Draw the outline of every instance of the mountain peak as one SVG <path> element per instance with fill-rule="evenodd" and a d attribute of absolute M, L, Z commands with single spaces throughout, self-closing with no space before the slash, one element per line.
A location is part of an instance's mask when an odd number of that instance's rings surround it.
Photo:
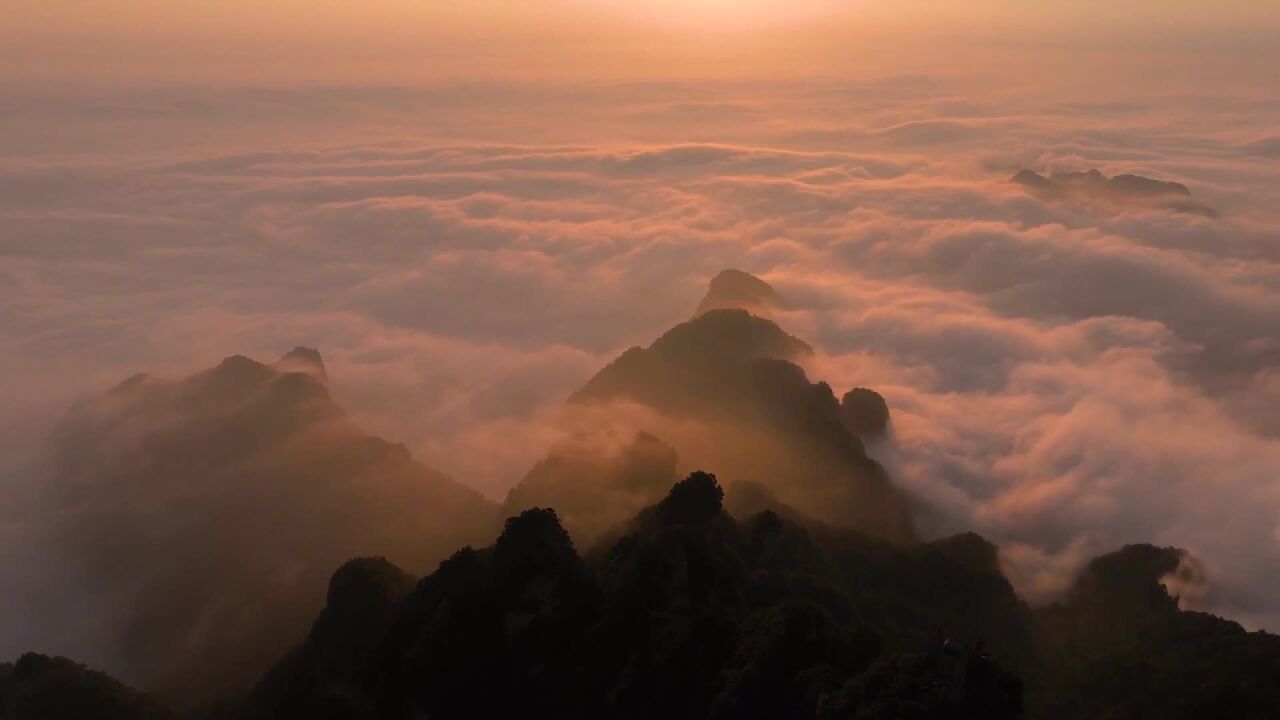
<path fill-rule="evenodd" d="M 322 382 L 327 382 L 327 373 L 323 359 L 319 351 L 313 348 L 302 346 L 297 346 L 287 353 L 275 364 L 275 368 L 283 372 L 297 372 L 307 374 Z"/>
<path fill-rule="evenodd" d="M 722 510 L 724 493 L 714 474 L 701 471 L 695 471 L 686 478 L 674 484 L 668 495 L 658 506 L 660 514 L 665 524 L 694 524 L 706 522 L 719 515 Z"/>
<path fill-rule="evenodd" d="M 886 401 L 880 394 L 867 388 L 855 388 L 844 395 L 841 404 L 841 415 L 847 426 L 854 434 L 865 438 L 883 435 L 888 430 L 890 415 Z"/>
<path fill-rule="evenodd" d="M 717 468 L 729 486 L 742 481 L 760 482 L 776 494 L 779 501 L 826 523 L 854 528 L 897 543 L 912 538 L 910 507 L 906 494 L 893 485 L 885 469 L 867 455 L 861 441 L 844 425 L 840 405 L 827 384 L 810 382 L 803 368 L 794 362 L 813 352 L 811 348 L 770 321 L 738 308 L 714 310 L 674 327 L 646 348 L 632 348 L 600 371 L 570 399 L 577 404 L 604 404 L 620 399 L 649 407 L 670 420 L 658 426 L 637 428 L 656 432 L 671 441 L 676 451 L 698 465 Z"/>
<path fill-rule="evenodd" d="M 1011 178 L 1010 182 L 1022 185 L 1031 189 L 1048 191 L 1053 189 L 1054 182 L 1046 177 L 1030 169 L 1023 169 Z"/>
<path fill-rule="evenodd" d="M 1100 201 L 1118 207 L 1158 208 L 1213 218 L 1218 214 L 1212 207 L 1191 200 L 1191 192 L 1184 184 L 1159 180 L 1134 174 L 1122 174 L 1109 178 L 1096 168 L 1081 172 L 1055 172 L 1047 177 L 1029 169 L 1023 169 L 1013 176 L 1009 182 L 1020 185 L 1035 195 L 1047 200 Z"/>
<path fill-rule="evenodd" d="M 1073 586 L 1070 595 L 1074 601 L 1100 604 L 1107 607 L 1132 611 L 1177 610 L 1177 600 L 1170 596 L 1162 580 L 1175 572 L 1189 554 L 1184 550 L 1172 547 L 1158 547 L 1147 544 L 1134 544 L 1092 560 Z"/>
<path fill-rule="evenodd" d="M 267 367 L 261 363 L 241 354 L 236 354 L 224 358 L 213 370 L 219 374 L 240 376 L 255 375 L 268 375 L 264 371 Z"/>
<path fill-rule="evenodd" d="M 694 314 L 695 318 L 713 310 L 732 309 L 742 309 L 757 315 L 767 316 L 771 310 L 783 307 L 781 299 L 770 284 L 752 274 L 736 269 L 726 269 L 718 274 L 711 280 L 708 290 Z"/>
<path fill-rule="evenodd" d="M 806 343 L 786 333 L 770 320 L 755 316 L 742 309 L 723 309 L 712 311 L 676 326 L 662 335 L 647 348 L 632 348 L 601 370 L 570 398 L 572 402 L 598 401 L 624 397 L 661 409 L 723 404 L 725 393 L 733 394 L 734 380 L 743 381 L 743 376 L 755 362 L 765 359 L 791 360 L 811 354 L 812 350 Z"/>
<path fill-rule="evenodd" d="M 331 577 L 326 598 L 326 604 L 330 611 L 351 614 L 366 612 L 368 608 L 390 606 L 405 596 L 413 586 L 414 579 L 382 556 L 353 558 L 342 565 Z"/>

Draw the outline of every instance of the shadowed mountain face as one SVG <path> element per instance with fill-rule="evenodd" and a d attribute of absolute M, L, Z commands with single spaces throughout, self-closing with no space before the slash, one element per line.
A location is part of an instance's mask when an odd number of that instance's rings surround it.
<path fill-rule="evenodd" d="M 298 348 L 273 366 L 235 355 L 213 368 L 174 383 L 140 375 L 69 412 L 55 439 L 57 465 L 47 488 L 57 514 L 61 547 L 79 568 L 79 585 L 93 601 L 94 617 L 76 619 L 108 630 L 101 640 L 131 682 L 188 701 L 249 683 L 305 632 L 332 566 L 355 552 L 385 555 L 408 567 L 426 570 L 460 544 L 485 537 L 493 526 L 493 506 L 474 492 L 413 461 L 405 448 L 361 432 L 331 399 L 318 352 Z"/>
<path fill-rule="evenodd" d="M 739 523 L 721 509 L 723 492 L 712 475 L 696 472 L 672 487 L 664 499 L 640 513 L 617 535 L 580 558 L 551 509 L 532 509 L 510 519 L 493 548 L 461 551 L 420 582 L 401 604 L 372 662 L 318 683 L 309 657 L 330 657 L 333 645 L 319 631 L 333 601 L 306 642 L 270 678 L 291 672 L 284 694 L 254 694 L 246 711 L 253 717 L 308 718 L 321 693 L 343 686 L 346 717 L 762 718 L 852 718 L 871 708 L 903 709 L 915 704 L 936 712 L 960 713 L 984 710 L 990 718 L 1015 717 L 1020 706 L 1019 682 L 988 657 L 972 656 L 973 674 L 957 674 L 929 638 L 934 618 L 911 610 L 938 595 L 938 582 L 957 582 L 952 598 L 958 607 L 1012 608 L 1011 628 L 1028 615 L 987 557 L 975 559 L 958 550 L 925 545 L 917 555 L 840 532 L 812 535 L 805 527 L 768 512 Z M 379 613 L 367 622 L 355 616 L 341 637 L 364 636 L 385 626 Z M 865 621 L 863 603 L 891 628 L 893 636 L 883 635 Z M 922 691 L 912 698 L 891 698 L 891 689 L 911 681 Z M 869 573 L 884 575 L 875 587 L 863 583 Z"/>
<path fill-rule="evenodd" d="M 361 684 L 369 681 L 368 671 L 375 666 L 378 652 L 403 600 L 413 588 L 415 579 L 383 558 L 356 558 L 344 564 L 331 579 L 325 605 L 304 642 L 291 650 L 253 689 L 245 705 L 256 710 L 279 707 L 306 698 L 305 704 L 292 707 L 298 716 L 310 718 L 343 717 L 361 691 Z M 250 717 L 269 718 L 273 715 L 249 713 Z"/>
<path fill-rule="evenodd" d="M 1159 208 L 1216 218 L 1217 213 L 1214 209 L 1192 200 L 1190 191 L 1185 185 L 1129 174 L 1119 175 L 1108 178 L 1095 169 L 1087 172 L 1075 172 L 1055 173 L 1047 177 L 1030 170 L 1021 170 L 1010 180 L 1044 199 L 1074 201 L 1099 201 L 1120 207 L 1138 207 Z"/>
<path fill-rule="evenodd" d="M 772 322 L 739 309 L 712 310 L 667 332 L 648 348 L 631 348 L 599 373 L 571 398 L 573 403 L 606 407 L 612 403 L 635 403 L 657 412 L 660 417 L 639 428 L 671 442 L 684 461 L 719 468 L 728 485 L 750 481 L 767 487 L 778 500 L 824 522 L 853 528 L 899 542 L 911 538 L 908 498 L 891 483 L 885 470 L 867 455 L 859 439 L 846 427 L 838 401 L 826 383 L 810 383 L 803 369 L 791 361 L 811 353 L 807 345 L 784 332 Z"/>
<path fill-rule="evenodd" d="M 108 676 L 67 659 L 28 653 L 12 664 L 0 664 L 0 719 L 9 720 L 175 720 L 177 716 L 157 702 L 130 689 Z"/>
<path fill-rule="evenodd" d="M 464 549 L 426 578 L 396 607 L 389 625 L 383 609 L 365 616 L 345 614 L 346 629 L 334 635 L 324 623 L 336 614 L 333 598 L 307 641 L 271 677 L 286 692 L 254 695 L 238 712 L 260 717 L 303 718 L 341 687 L 343 718 L 479 717 L 642 718 L 646 717 L 846 720 L 861 718 L 1022 718 L 1060 718 L 1183 718 L 1272 716 L 1279 691 L 1272 680 L 1280 662 L 1280 640 L 1201 613 L 1180 611 L 1159 583 L 1189 559 L 1183 551 L 1134 545 L 1094 561 L 1064 603 L 1034 612 L 1017 598 L 998 567 L 995 547 L 972 533 L 905 548 L 768 511 L 738 522 L 722 510 L 723 492 L 714 476 L 696 471 L 580 560 L 552 509 L 533 509 L 511 519 L 494 548 Z M 368 661 L 337 673 L 309 671 L 351 637 L 382 637 Z M 370 594 L 385 597 L 380 573 L 366 578 Z"/>
<path fill-rule="evenodd" d="M 1031 692 L 1039 701 L 1039 717 L 1054 719 L 1097 717 L 1140 718 L 1274 717 L 1280 701 L 1280 637 L 1261 632 L 1248 633 L 1236 623 L 1203 613 L 1182 611 L 1166 586 L 1175 585 L 1191 558 L 1182 550 L 1134 544 L 1092 561 L 1064 601 L 1039 612 L 1040 639 L 1046 661 L 1045 670 L 1037 675 Z"/>
<path fill-rule="evenodd" d="M 724 492 L 711 474 L 695 472 L 582 556 L 552 509 L 534 508 L 509 519 L 495 545 L 481 550 L 464 547 L 418 583 L 382 558 L 358 558 L 341 566 L 330 581 L 325 607 L 307 635 L 243 699 L 202 711 L 201 719 L 392 720 L 494 717 L 860 720 L 867 718 L 1063 718 L 1272 718 L 1280 700 L 1280 639 L 1206 614 L 1182 611 L 1165 588 L 1192 561 L 1184 551 L 1137 544 L 1094 560 L 1062 603 L 1032 611 L 1015 594 L 999 568 L 995 546 L 971 533 L 905 548 L 813 522 L 793 511 L 765 511 L 738 521 L 723 511 Z M 26 656 L 14 666 L 0 665 L 0 718 L 101 717 L 127 720 L 170 717 L 164 710 L 108 679 L 65 660 Z"/>

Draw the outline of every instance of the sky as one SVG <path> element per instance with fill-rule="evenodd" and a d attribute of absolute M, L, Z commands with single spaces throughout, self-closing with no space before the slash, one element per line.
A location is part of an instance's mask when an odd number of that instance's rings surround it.
<path fill-rule="evenodd" d="M 1211 588 L 1196 602 L 1255 627 L 1280 628 L 1280 456 L 1280 92 L 1275 75 L 1280 17 L 1271 2 L 853 2 L 748 0 L 379 2 L 51 0 L 0 7 L 0 308 L 0 488 L 18 498 L 35 493 L 43 436 L 70 404 L 143 370 L 176 378 L 237 352 L 268 360 L 299 344 L 322 350 L 339 400 L 375 433 L 407 444 L 420 460 L 499 498 L 556 439 L 556 414 L 564 398 L 618 353 L 689 317 L 714 273 L 734 266 L 766 278 L 792 303 L 779 324 L 816 347 L 810 377 L 882 391 L 894 412 L 894 440 L 872 451 L 931 508 L 930 533 L 974 529 L 1000 543 L 1007 570 L 1025 598 L 1050 599 L 1089 556 L 1140 540 L 1187 547 L 1206 563 Z M 1216 217 L 1101 198 L 1039 198 L 1006 181 L 1020 169 L 1138 174 L 1183 183 Z M 28 518 L 0 518 L 5 539 L 22 538 Z M 19 560 L 0 551 L 0 572 Z"/>
<path fill-rule="evenodd" d="M 1100 61 L 1127 65 L 1139 56 L 1178 73 L 1193 71 L 1225 54 L 1242 63 L 1252 54 L 1260 75 L 1275 52 L 1273 40 L 1280 21 L 1268 0 L 1105 2 L 1101 0 L 1026 2 L 1015 0 L 651 0 L 639 4 L 604 0 L 469 0 L 374 0 L 357 4 L 335 0 L 190 0 L 181 4 L 156 0 L 50 0 L 39 3 L 12 3 L 0 12 L 0 51 L 5 75 L 45 81 L 100 84 L 172 82 L 332 84 L 439 81 L 464 77 L 577 78 L 662 78 L 873 74 L 927 68 L 985 65 L 1039 76 L 1046 68 L 1010 62 L 1019 53 L 1030 51 L 1074 64 Z"/>

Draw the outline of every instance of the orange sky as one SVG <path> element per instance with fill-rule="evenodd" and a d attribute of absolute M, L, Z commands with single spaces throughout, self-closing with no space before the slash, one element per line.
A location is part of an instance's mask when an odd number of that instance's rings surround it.
<path fill-rule="evenodd" d="M 607 0 L 471 0 L 467 2 L 384 0 L 356 3 L 333 0 L 191 0 L 179 3 L 156 0 L 45 0 L 38 3 L 8 3 L 0 14 L 0 78 L 98 82 L 393 83 L 481 76 L 596 77 L 687 77 L 883 74 L 888 70 L 925 71 L 935 67 L 998 66 L 1015 53 L 1071 59 L 1119 52 L 1159 57 L 1159 63 L 1195 67 L 1223 60 L 1260 66 L 1249 74 L 1260 80 L 1265 69 L 1256 61 L 1280 26 L 1271 0 L 1232 0 L 1212 4 L 1182 0 L 1120 4 L 1094 0 L 1027 3 L 1010 0 L 923 1 L 819 0 L 652 0 L 642 3 Z"/>
<path fill-rule="evenodd" d="M 92 0 L 10 0 L 0 3 L 0 446 L 0 492 L 29 478 L 26 461 L 77 394 L 108 388 L 141 369 L 176 378 L 237 352 L 269 359 L 298 344 L 322 349 L 339 399 L 369 430 L 406 445 L 423 461 L 498 497 L 544 454 L 563 399 L 627 347 L 647 343 L 691 313 L 712 275 L 731 266 L 764 276 L 794 305 L 782 325 L 820 350 L 811 379 L 880 389 L 892 405 L 899 443 L 894 477 L 961 528 L 1021 546 L 1031 587 L 1051 587 L 1084 554 L 1142 540 L 1188 547 L 1207 562 L 1221 590 L 1214 608 L 1257 627 L 1280 629 L 1280 576 L 1258 570 L 1280 566 L 1280 343 L 1280 228 L 1278 0 Z M 1137 174 L 1180 183 L 1216 214 L 1039 199 L 1008 180 L 1021 169 Z"/>

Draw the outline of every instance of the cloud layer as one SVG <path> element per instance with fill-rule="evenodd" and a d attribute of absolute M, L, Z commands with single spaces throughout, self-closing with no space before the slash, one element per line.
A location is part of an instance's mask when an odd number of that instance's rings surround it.
<path fill-rule="evenodd" d="M 858 385 L 882 392 L 893 411 L 892 437 L 870 450 L 929 505 L 929 532 L 973 529 L 1003 544 L 1007 570 L 1028 597 L 1049 598 L 1090 555 L 1133 540 L 1184 546 L 1204 562 L 1212 590 L 1199 602 L 1256 626 L 1280 627 L 1280 582 L 1266 572 L 1280 557 L 1280 237 L 1280 189 L 1274 184 L 1274 102 L 1243 97 L 1222 99 L 1212 114 L 1190 96 L 1083 103 L 971 94 L 926 77 L 879 83 L 814 86 L 655 85 L 505 94 L 495 87 L 396 93 L 347 90 L 222 95 L 214 104 L 247 125 L 196 152 L 204 109 L 179 91 L 131 98 L 91 124 L 70 121 L 78 107 L 32 98 L 7 119 L 0 181 L 0 392 L 11 400 L 0 414 L 7 485 L 27 491 L 29 448 L 76 395 L 106 387 L 141 369 L 176 375 L 236 352 L 269 357 L 300 343 L 323 350 L 337 396 L 371 431 L 409 445 L 419 459 L 497 497 L 563 437 L 555 419 L 565 398 L 623 348 L 644 344 L 691 315 L 713 274 L 736 266 L 769 280 L 788 303 L 774 319 L 818 350 L 806 369 L 841 394 Z M 1153 208 L 1096 209 L 1037 197 L 1005 181 L 1019 167 L 1140 174 L 1182 183 L 1222 214 L 1217 219 Z M 49 121 L 65 125 L 66 141 L 36 140 L 30 128 Z M 106 135 L 115 151 L 86 155 L 74 146 Z M 368 143 L 348 137 L 352 125 L 367 129 Z M 6 518 L 3 532 L 21 535 L 20 520 Z"/>

